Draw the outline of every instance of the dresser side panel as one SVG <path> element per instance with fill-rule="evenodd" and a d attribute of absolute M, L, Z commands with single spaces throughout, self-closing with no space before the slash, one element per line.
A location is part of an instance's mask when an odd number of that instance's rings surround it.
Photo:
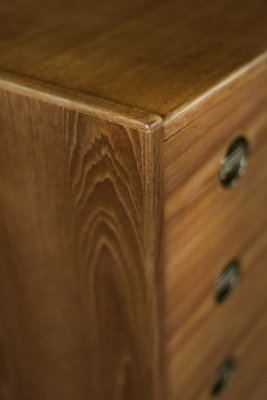
<path fill-rule="evenodd" d="M 156 284 L 156 268 L 160 228 L 159 211 L 161 205 L 160 182 L 160 152 L 161 132 L 146 133 L 102 120 L 57 106 L 7 92 L 0 91 L 0 263 L 0 365 L 1 375 L 0 396 L 2 400 L 16 399 L 25 400 L 88 400 L 154 400 L 158 363 L 158 346 Z"/>

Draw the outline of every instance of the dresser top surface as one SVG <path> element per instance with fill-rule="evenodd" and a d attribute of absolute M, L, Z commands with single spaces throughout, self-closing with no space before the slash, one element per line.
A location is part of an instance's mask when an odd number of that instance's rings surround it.
<path fill-rule="evenodd" d="M 185 107 L 216 85 L 266 52 L 267 48 L 267 0 L 217 0 L 163 0 L 74 0 L 1 0 L 0 5 L 0 71 L 6 72 L 47 84 L 100 98 L 163 116 L 175 109 Z"/>

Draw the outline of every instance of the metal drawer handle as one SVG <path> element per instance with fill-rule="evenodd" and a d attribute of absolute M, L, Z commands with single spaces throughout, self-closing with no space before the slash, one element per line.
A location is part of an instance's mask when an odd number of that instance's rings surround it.
<path fill-rule="evenodd" d="M 218 278 L 215 285 L 215 292 L 216 300 L 219 304 L 220 303 L 224 302 L 232 293 L 236 288 L 238 285 L 240 281 L 240 266 L 239 261 L 235 260 L 231 261 L 222 273 Z"/>
<path fill-rule="evenodd" d="M 247 165 L 248 155 L 248 144 L 247 140 L 243 137 L 239 137 L 233 141 L 229 146 L 221 162 L 220 175 L 220 180 L 224 187 L 230 187 L 234 186 L 239 179 L 243 174 L 245 170 Z"/>
<path fill-rule="evenodd" d="M 234 360 L 232 358 L 228 358 L 230 359 L 227 359 L 220 365 L 215 374 L 214 381 L 212 386 L 211 395 L 214 397 L 218 397 L 230 384 L 233 380 L 234 376 L 235 364 Z"/>

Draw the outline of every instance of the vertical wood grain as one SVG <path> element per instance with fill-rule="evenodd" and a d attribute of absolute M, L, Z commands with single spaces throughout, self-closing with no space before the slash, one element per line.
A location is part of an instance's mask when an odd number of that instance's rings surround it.
<path fill-rule="evenodd" d="M 0 92 L 0 352 L 0 400 L 75 400 L 151 400 L 156 395 L 154 387 L 158 369 L 156 275 L 156 265 L 160 227 L 160 132 L 143 132 L 107 122 L 76 112 L 5 92 Z"/>

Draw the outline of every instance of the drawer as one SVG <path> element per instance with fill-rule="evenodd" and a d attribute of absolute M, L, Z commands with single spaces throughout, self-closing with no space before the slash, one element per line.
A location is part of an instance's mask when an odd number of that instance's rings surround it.
<path fill-rule="evenodd" d="M 241 282 L 229 299 L 223 304 L 218 305 L 214 300 L 214 282 L 217 277 L 214 267 L 212 278 L 206 281 L 203 275 L 198 282 L 184 298 L 177 297 L 177 314 L 181 318 L 176 326 L 175 335 L 170 330 L 167 334 L 168 351 L 166 355 L 168 362 L 168 379 L 171 390 L 170 398 L 174 398 L 183 393 L 186 399 L 196 399 L 205 400 L 211 398 L 210 394 L 212 389 L 214 372 L 224 359 L 233 358 L 236 362 L 236 374 L 234 383 L 227 393 L 227 398 L 233 400 L 237 398 L 236 394 L 245 394 L 250 389 L 253 395 L 255 379 L 266 370 L 266 348 L 267 326 L 264 314 L 267 306 L 266 293 L 267 282 L 266 269 L 266 260 L 267 254 L 266 243 L 267 237 L 266 233 L 257 237 L 247 250 L 242 253 L 241 266 Z M 257 397 L 246 397 L 251 400 Z M 187 316 L 183 315 L 187 311 Z"/>
<path fill-rule="evenodd" d="M 238 373 L 235 382 L 229 390 L 227 399 L 239 398 L 260 400 L 253 394 L 256 389 L 257 373 L 252 360 L 258 355 L 258 369 L 266 360 L 266 354 L 261 354 L 261 349 L 267 349 L 267 324 L 263 317 L 267 302 L 266 288 L 267 284 L 266 264 L 267 250 L 267 238 L 266 234 L 267 220 L 266 210 L 267 192 L 267 93 L 258 89 L 265 82 L 262 77 L 243 88 L 169 139 L 164 144 L 165 167 L 164 250 L 165 298 L 165 350 L 164 361 L 167 368 L 167 390 L 170 399 L 184 398 L 184 400 L 209 399 L 214 372 L 219 364 L 230 355 L 237 360 Z M 230 143 L 238 136 L 243 136 L 248 141 L 248 163 L 244 174 L 234 187 L 226 188 L 220 183 L 219 174 L 221 162 Z M 215 298 L 215 282 L 231 259 L 240 259 L 241 282 L 233 295 L 222 304 L 217 304 Z"/>

